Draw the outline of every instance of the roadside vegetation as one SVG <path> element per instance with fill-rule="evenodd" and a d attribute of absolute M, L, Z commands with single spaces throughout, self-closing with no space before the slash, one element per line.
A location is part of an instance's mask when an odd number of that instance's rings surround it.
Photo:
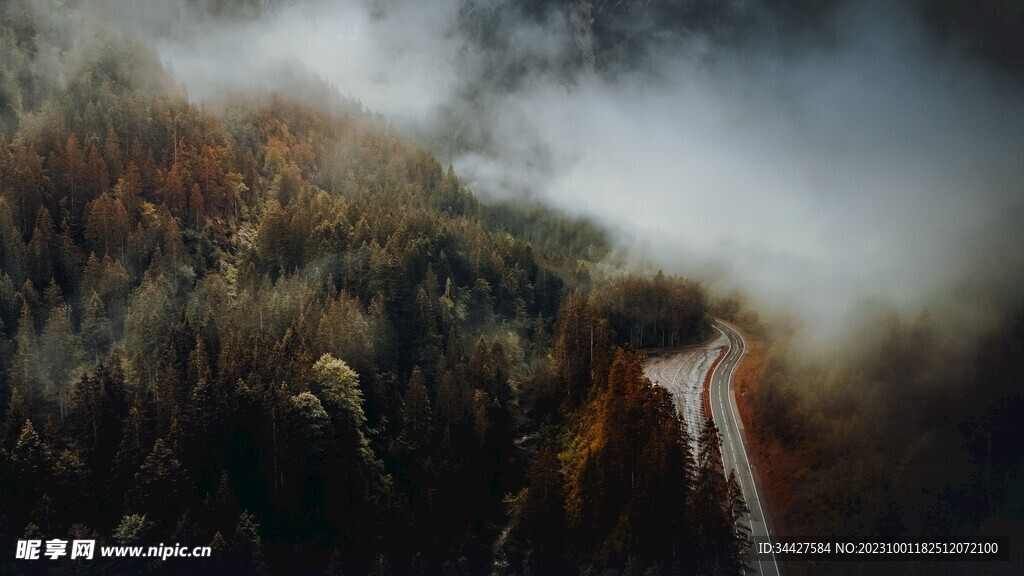
<path fill-rule="evenodd" d="M 846 341 L 845 352 L 810 361 L 791 333 L 752 324 L 751 351 L 737 371 L 737 401 L 750 433 L 760 474 L 766 486 L 777 530 L 785 537 L 893 541 L 920 538 L 948 541 L 976 538 L 1015 538 L 1024 532 L 1020 512 L 1024 497 L 1020 477 L 1021 449 L 1016 439 L 1024 432 L 1019 415 L 1024 409 L 1020 383 L 1024 377 L 1024 315 L 1009 315 L 976 342 L 949 336 L 942 323 L 927 314 L 909 321 L 892 313 L 865 317 L 860 330 Z M 798 574 L 882 572 L 899 573 L 972 572 L 979 564 L 877 563 L 836 562 L 827 564 L 800 563 L 786 567 Z M 1011 550 L 1011 562 L 985 566 L 994 574 L 1014 573 L 1023 558 Z"/>

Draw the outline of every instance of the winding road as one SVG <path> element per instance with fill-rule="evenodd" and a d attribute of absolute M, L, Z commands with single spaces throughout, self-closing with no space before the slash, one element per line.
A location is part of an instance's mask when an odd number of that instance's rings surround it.
<path fill-rule="evenodd" d="M 713 368 L 708 394 L 713 419 L 720 430 L 723 461 L 727 473 L 734 470 L 750 512 L 747 519 L 752 539 L 768 539 L 773 534 L 770 519 L 765 512 L 759 480 L 747 453 L 743 424 L 731 388 L 732 381 L 736 368 L 746 352 L 746 344 L 742 336 L 731 326 L 715 319 L 712 323 L 719 335 L 706 344 L 668 350 L 652 351 L 645 366 L 645 373 L 652 382 L 669 390 L 674 397 L 677 411 L 682 415 L 693 442 L 691 449 L 696 454 L 696 441 L 706 420 L 704 405 L 702 400 L 703 386 L 708 373 Z M 784 572 L 773 556 L 770 560 L 760 559 L 751 552 L 753 572 L 763 576 L 783 576 Z M 715 366 L 715 360 L 724 353 L 724 358 Z"/>
<path fill-rule="evenodd" d="M 736 368 L 746 352 L 746 343 L 741 335 L 734 328 L 723 322 L 715 320 L 712 324 L 729 340 L 729 348 L 721 362 L 715 367 L 708 390 L 712 417 L 719 429 L 722 446 L 723 461 L 726 472 L 734 470 L 741 486 L 744 498 L 750 510 L 748 520 L 751 536 L 754 540 L 771 538 L 770 520 L 764 512 L 759 479 L 749 459 L 744 436 L 744 428 L 732 390 L 732 381 Z M 752 566 L 758 574 L 765 576 L 781 576 L 780 567 L 773 555 L 771 560 L 755 560 Z"/>

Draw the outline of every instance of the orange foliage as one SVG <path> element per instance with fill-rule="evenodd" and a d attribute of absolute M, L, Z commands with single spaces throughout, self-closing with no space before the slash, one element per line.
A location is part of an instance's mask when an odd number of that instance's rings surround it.
<path fill-rule="evenodd" d="M 608 373 L 607 385 L 598 389 L 585 406 L 566 448 L 559 456 L 565 481 L 565 510 L 569 525 L 585 547 L 594 546 L 610 559 L 624 557 L 644 540 L 638 526 L 655 525 L 664 526 L 683 516 L 682 508 L 688 467 L 685 452 L 686 441 L 680 419 L 674 410 L 668 393 L 662 388 L 653 386 L 643 373 L 644 354 L 629 350 L 617 350 Z"/>
<path fill-rule="evenodd" d="M 783 446 L 777 438 L 766 438 L 756 420 L 753 403 L 758 387 L 762 385 L 771 359 L 769 348 L 764 342 L 744 334 L 749 350 L 738 366 L 734 379 L 736 398 L 741 417 L 746 425 L 748 445 L 752 452 L 761 481 L 767 494 L 766 502 L 769 507 L 775 530 L 781 534 L 791 534 L 791 519 L 786 516 L 786 511 L 797 509 L 796 500 L 799 496 L 793 489 L 795 479 L 806 473 L 807 467 L 805 463 L 808 455 L 794 447 Z"/>

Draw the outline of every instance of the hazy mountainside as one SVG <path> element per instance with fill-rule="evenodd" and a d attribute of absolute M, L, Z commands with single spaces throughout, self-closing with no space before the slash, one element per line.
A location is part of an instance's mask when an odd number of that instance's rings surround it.
<path fill-rule="evenodd" d="M 853 534 L 865 539 L 883 541 L 998 539 L 1009 548 L 1009 562 L 978 563 L 933 562 L 867 563 L 845 562 L 800 564 L 792 569 L 795 573 L 847 574 L 872 573 L 899 574 L 969 573 L 1016 574 L 1024 564 L 1024 558 L 1016 544 L 1024 534 L 1024 449 L 1016 439 L 1024 432 L 1020 416 L 1024 408 L 1024 325 L 1021 310 L 1007 312 L 1001 322 L 976 340 L 950 330 L 936 310 L 909 320 L 883 308 L 866 315 L 845 341 L 845 353 L 809 360 L 791 335 L 775 333 L 764 359 L 764 370 L 749 399 L 756 427 L 750 429 L 769 456 L 766 472 L 778 486 L 777 527 L 787 537 L 841 538 Z"/>
<path fill-rule="evenodd" d="M 196 104 L 151 49 L 131 36 L 173 35 L 184 43 L 229 23 L 257 21 L 293 2 L 43 2 L 0 0 L 0 487 L 0 540 L 97 537 L 101 543 L 212 545 L 210 564 L 99 561 L 78 567 L 0 559 L 0 572 L 194 573 L 501 574 L 710 574 L 738 572 L 744 535 L 734 522 L 744 506 L 723 471 L 713 427 L 700 440 L 696 458 L 665 393 L 644 380 L 636 347 L 682 345 L 708 336 L 707 315 L 756 317 L 733 300 L 711 300 L 701 283 L 675 276 L 626 274 L 614 268 L 612 234 L 589 221 L 560 214 L 535 201 L 481 202 L 452 168 L 383 119 L 298 71 L 290 90 L 267 89 Z M 791 483 L 805 498 L 784 513 L 795 523 L 846 538 L 949 537 L 1012 533 L 1020 529 L 1020 314 L 962 323 L 976 332 L 953 331 L 956 310 L 939 306 L 919 319 L 870 314 L 844 349 L 812 359 L 782 331 L 771 332 L 775 361 L 753 400 L 759 434 L 781 445 L 799 463 Z M 454 13 L 462 57 L 477 64 L 433 120 L 456 149 L 486 148 L 503 134 L 474 129 L 488 98 L 544 74 L 569 83 L 579 74 L 608 74 L 643 61 L 657 45 L 701 38 L 723 48 L 773 26 L 827 43 L 832 2 L 466 2 Z M 920 2 L 937 14 L 935 28 L 1012 67 L 1016 44 L 996 29 L 1020 16 L 1012 2 L 967 11 L 961 2 Z M 514 35 L 538 23 L 572 32 L 535 46 Z M 531 171 L 558 157 L 527 145 Z M 372 1 L 372 18 L 383 18 L 401 2 Z M 98 22 L 136 3 L 115 22 L 113 32 Z M 968 291 L 950 296 L 955 305 L 979 295 Z"/>
<path fill-rule="evenodd" d="M 870 6 L 873 2 L 860 0 L 689 0 L 681 2 L 669 0 L 597 1 L 565 0 L 559 2 L 542 1 L 519 3 L 525 13 L 539 16 L 557 5 L 572 25 L 574 20 L 589 21 L 591 26 L 581 26 L 576 37 L 582 56 L 588 43 L 601 65 L 635 65 L 636 59 L 649 55 L 645 52 L 662 41 L 679 41 L 690 35 L 703 36 L 719 47 L 772 39 L 785 43 L 828 42 L 837 18 L 843 18 L 847 7 L 858 4 Z M 936 39 L 962 45 L 972 54 L 991 61 L 1020 73 L 1024 68 L 1024 42 L 1018 33 L 1024 22 L 1024 10 L 1014 0 L 1002 0 L 980 4 L 966 0 L 902 0 L 896 3 L 922 16 L 928 32 Z M 589 33 L 592 37 L 589 43 L 583 38 Z"/>
<path fill-rule="evenodd" d="M 660 49 L 679 43 L 687 44 L 714 59 L 714 50 L 765 41 L 796 45 L 829 44 L 837 20 L 849 16 L 845 9 L 853 5 L 872 5 L 872 1 L 856 0 L 627 0 L 531 0 L 523 2 L 495 2 L 487 0 L 463 0 L 456 26 L 467 34 L 475 49 L 493 53 L 495 63 L 507 63 L 491 70 L 492 77 L 511 83 L 533 73 L 578 71 L 581 67 L 613 72 L 645 65 Z M 1024 9 L 1011 0 L 987 2 L 982 5 L 966 0 L 900 0 L 897 4 L 923 17 L 927 32 L 938 41 L 947 41 L 968 49 L 968 53 L 997 63 L 1019 73 L 1024 65 L 1024 43 L 1017 32 L 1024 23 Z M 537 23 L 556 22 L 570 31 L 575 51 L 552 51 L 565 61 L 537 61 L 531 53 L 513 50 L 512 54 L 526 54 L 527 60 L 510 59 L 507 48 L 514 47 L 516 28 L 508 24 L 525 20 Z M 381 14 L 401 1 L 373 2 Z"/>
<path fill-rule="evenodd" d="M 705 442 L 710 456 L 690 463 L 685 434 L 667 396 L 641 377 L 639 353 L 616 349 L 616 343 L 686 343 L 705 334 L 706 295 L 697 283 L 674 277 L 607 276 L 594 265 L 611 247 L 600 228 L 535 207 L 486 206 L 432 156 L 353 103 L 338 101 L 326 111 L 280 97 L 226 100 L 216 111 L 191 103 L 148 48 L 128 37 L 99 33 L 61 45 L 23 2 L 3 2 L 4 14 L 19 13 L 24 20 L 3 19 L 5 124 L 0 141 L 0 460 L 0 539 L 97 538 L 101 545 L 171 542 L 214 547 L 209 563 L 99 560 L 76 567 L 3 559 L 0 572 L 84 571 L 102 573 L 273 573 L 480 574 L 491 570 L 571 573 L 610 569 L 708 572 L 727 560 L 738 567 L 742 540 L 713 437 Z M 631 498 L 608 500 L 608 488 L 624 481 L 624 469 L 594 471 L 606 458 L 645 466 L 629 480 Z M 659 522 L 666 485 L 672 485 L 673 511 L 698 519 L 666 534 Z M 593 452 L 578 449 L 591 441 L 609 446 Z M 705 516 L 716 531 L 700 531 Z M 550 548 L 551 534 L 566 545 Z"/>

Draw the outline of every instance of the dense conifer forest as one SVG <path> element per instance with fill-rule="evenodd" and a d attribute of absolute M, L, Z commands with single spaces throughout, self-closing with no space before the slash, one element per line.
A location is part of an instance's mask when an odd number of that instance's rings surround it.
<path fill-rule="evenodd" d="M 452 170 L 372 113 L 341 97 L 320 108 L 287 96 L 236 98 L 211 106 L 195 104 L 147 46 L 109 30 L 72 49 L 18 0 L 0 2 L 0 423 L 0 540 L 96 538 L 100 543 L 210 545 L 213 557 L 200 561 L 106 560 L 31 564 L 0 555 L 2 573 L 487 574 L 624 574 L 739 573 L 746 536 L 734 522 L 744 507 L 735 485 L 724 476 L 713 427 L 695 456 L 667 393 L 642 377 L 642 354 L 630 347 L 679 345 L 707 337 L 707 294 L 697 282 L 677 277 L 622 274 L 600 264 L 612 247 L 600 227 L 535 206 L 480 202 Z"/>
<path fill-rule="evenodd" d="M 772 520 L 775 537 L 891 542 L 991 539 L 1008 545 L 1008 560 L 980 562 L 790 562 L 788 574 L 1019 574 L 1024 563 L 1024 448 L 1024 318 L 1021 285 L 1022 11 L 1011 0 L 832 0 L 552 1 L 0 0 L 0 574 L 648 576 L 742 574 L 754 569 L 740 480 L 726 473 L 715 423 L 694 434 L 683 424 L 668 391 L 644 377 L 645 350 L 712 342 L 711 318 L 732 322 L 749 342 L 734 383 L 752 467 L 762 481 L 757 514 Z M 98 546 L 210 546 L 205 559 L 18 560 L 17 541 L 95 539 Z"/>

